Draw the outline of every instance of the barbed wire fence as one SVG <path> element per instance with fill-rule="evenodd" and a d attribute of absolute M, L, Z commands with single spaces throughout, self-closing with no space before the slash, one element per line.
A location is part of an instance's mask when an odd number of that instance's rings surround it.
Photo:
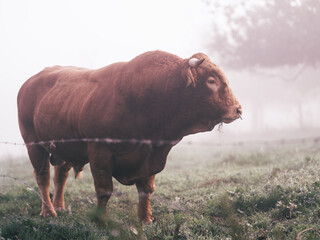
<path fill-rule="evenodd" d="M 103 138 L 74 138 L 70 139 L 59 139 L 55 140 L 39 141 L 30 142 L 26 143 L 8 142 L 4 141 L 0 141 L 0 144 L 22 146 L 44 145 L 50 144 L 61 143 L 66 143 L 87 142 L 94 142 L 99 143 L 116 144 L 122 143 L 141 144 L 145 144 L 149 145 L 152 144 L 161 145 L 170 144 L 174 145 L 180 141 L 178 140 L 171 140 L 173 141 L 165 140 L 161 140 L 141 139 L 123 139 Z"/>
<path fill-rule="evenodd" d="M 125 139 L 103 138 L 73 138 L 71 139 L 63 139 L 40 141 L 28 142 L 28 143 L 5 141 L 0 141 L 1 145 L 26 146 L 41 145 L 47 145 L 59 143 L 63 143 L 92 142 L 99 143 L 114 144 L 127 143 L 141 145 L 156 145 L 160 146 L 169 144 L 170 145 L 175 145 L 180 142 L 180 140 L 164 140 L 142 139 Z M 220 146 L 225 145 L 229 146 L 254 145 L 268 145 L 275 144 L 282 145 L 298 143 L 314 142 L 316 145 L 320 140 L 320 136 L 315 137 L 295 138 L 288 139 L 266 140 L 256 140 L 234 141 L 222 141 L 218 142 L 216 141 L 212 142 L 204 141 L 181 141 L 180 144 L 189 145 L 213 145 Z"/>
<path fill-rule="evenodd" d="M 180 140 L 162 140 L 140 139 L 124 139 L 102 138 L 81 138 L 63 139 L 43 141 L 37 141 L 25 143 L 20 142 L 0 141 L 0 145 L 26 146 L 43 145 L 51 146 L 55 147 L 55 143 L 67 143 L 86 142 L 90 142 L 112 144 L 128 143 L 136 145 L 148 145 L 150 146 L 155 145 L 159 146 L 164 145 L 175 145 L 179 142 L 179 145 L 186 146 L 213 146 L 220 147 L 224 146 L 235 147 L 242 147 L 248 145 L 275 146 L 279 146 L 310 143 L 312 145 L 320 148 L 317 143 L 320 143 L 320 136 L 315 137 L 311 137 L 290 139 L 266 140 L 237 141 L 219 142 L 192 141 L 182 141 L 180 144 Z M 16 177 L 10 176 L 5 175 L 0 172 L 0 177 L 12 179 L 20 182 L 28 188 L 29 188 L 34 192 L 41 198 L 37 191 L 32 188 L 29 184 L 23 181 Z"/>

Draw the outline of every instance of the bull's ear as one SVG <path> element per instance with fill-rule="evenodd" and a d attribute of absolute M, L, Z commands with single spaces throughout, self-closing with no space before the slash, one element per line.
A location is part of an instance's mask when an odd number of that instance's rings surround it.
<path fill-rule="evenodd" d="M 182 73 L 183 78 L 184 78 L 186 83 L 186 87 L 189 87 L 191 85 L 194 87 L 196 87 L 196 80 L 194 76 L 190 67 L 189 67 L 185 69 L 184 69 Z"/>
<path fill-rule="evenodd" d="M 197 76 L 197 72 L 195 69 L 201 65 L 204 62 L 205 58 L 200 59 L 193 57 L 187 61 L 187 68 L 184 69 L 182 73 L 184 79 L 186 79 L 186 85 L 187 87 L 191 85 L 194 87 L 196 87 Z"/>

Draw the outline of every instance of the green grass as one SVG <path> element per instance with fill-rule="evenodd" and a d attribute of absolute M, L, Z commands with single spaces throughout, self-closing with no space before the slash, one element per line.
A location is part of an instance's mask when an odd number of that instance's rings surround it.
<path fill-rule="evenodd" d="M 40 218 L 41 202 L 28 159 L 9 159 L 1 162 L 0 176 L 0 231 L 1 239 L 161 239 L 294 239 L 320 239 L 320 146 L 315 143 L 306 143 L 299 146 L 269 146 L 264 149 L 246 151 L 244 146 L 222 150 L 214 146 L 197 146 L 179 145 L 170 153 L 166 169 L 156 176 L 156 190 L 152 199 L 152 208 L 156 222 L 150 225 L 141 225 L 138 220 L 136 209 L 138 199 L 135 187 L 126 187 L 114 181 L 114 193 L 108 204 L 108 228 L 96 221 L 98 214 L 95 208 L 95 193 L 89 166 L 86 166 L 82 179 L 76 181 L 71 174 L 67 183 L 65 197 L 67 210 L 53 219 Z"/>

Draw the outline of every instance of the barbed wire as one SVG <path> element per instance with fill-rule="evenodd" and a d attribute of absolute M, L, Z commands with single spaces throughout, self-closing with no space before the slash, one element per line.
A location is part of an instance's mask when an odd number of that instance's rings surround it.
<path fill-rule="evenodd" d="M 5 145 L 23 146 L 44 145 L 48 145 L 58 143 L 66 143 L 87 142 L 91 142 L 113 144 L 128 143 L 132 144 L 151 145 L 175 145 L 182 140 L 163 140 L 141 139 L 125 139 L 103 138 L 73 138 L 71 139 L 55 139 L 43 141 L 37 141 L 25 143 L 20 142 L 0 141 L 0 144 Z M 315 137 L 295 138 L 287 139 L 283 139 L 261 140 L 254 140 L 232 141 L 225 141 L 223 140 L 219 142 L 215 141 L 211 142 L 201 141 L 183 141 L 180 143 L 187 145 L 216 145 L 220 146 L 225 145 L 232 145 L 234 146 L 239 145 L 258 144 L 262 144 L 266 145 L 275 143 L 285 145 L 283 144 L 312 142 L 316 143 L 320 142 L 320 136 Z"/>
<path fill-rule="evenodd" d="M 25 143 L 12 142 L 6 141 L 0 141 L 0 144 L 11 145 L 19 145 L 26 146 L 39 145 L 43 145 L 55 143 L 67 143 L 86 142 L 109 143 L 112 144 L 126 143 L 137 144 L 144 144 L 151 145 L 149 144 L 162 145 L 170 144 L 174 145 L 176 144 L 181 140 L 161 140 L 141 139 L 123 139 L 103 138 L 72 138 L 70 139 L 55 139 L 43 141 L 37 141 Z"/>

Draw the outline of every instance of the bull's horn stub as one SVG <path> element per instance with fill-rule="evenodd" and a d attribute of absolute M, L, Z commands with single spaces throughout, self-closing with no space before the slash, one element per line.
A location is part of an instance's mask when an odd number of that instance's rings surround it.
<path fill-rule="evenodd" d="M 203 59 L 191 58 L 189 61 L 189 66 L 192 67 L 197 67 L 205 60 Z"/>

